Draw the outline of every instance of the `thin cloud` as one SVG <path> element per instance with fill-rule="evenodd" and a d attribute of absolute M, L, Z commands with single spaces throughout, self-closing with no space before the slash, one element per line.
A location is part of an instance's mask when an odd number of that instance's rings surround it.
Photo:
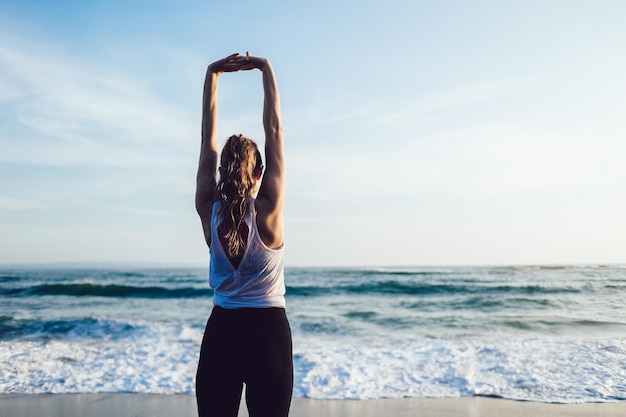
<path fill-rule="evenodd" d="M 609 135 L 599 137 L 587 132 L 563 130 L 559 132 L 536 130 L 503 125 L 477 129 L 461 129 L 408 140 L 399 146 L 390 146 L 373 150 L 352 150 L 319 153 L 309 150 L 292 152 L 290 156 L 290 174 L 298 185 L 294 193 L 325 201 L 342 200 L 375 194 L 377 197 L 441 192 L 477 198 L 521 191 L 572 188 L 588 185 L 622 187 L 626 186 L 626 165 L 621 163 L 626 155 L 626 144 L 617 137 Z M 310 161 L 323 161 L 323 167 Z"/>
<path fill-rule="evenodd" d="M 116 208 L 115 211 L 116 211 L 143 216 L 163 216 L 172 215 L 172 213 L 167 211 L 150 209 L 136 208 Z"/>
<path fill-rule="evenodd" d="M 422 114 L 445 111 L 463 106 L 493 99 L 510 93 L 520 88 L 524 81 L 521 79 L 510 79 L 465 85 L 451 90 L 438 92 L 422 98 L 416 98 L 400 105 L 396 105 L 393 109 L 389 105 L 387 111 L 383 111 L 377 114 L 372 114 L 365 123 L 369 127 L 377 127 L 400 123 L 413 123 L 416 117 Z"/>
<path fill-rule="evenodd" d="M 184 145 L 197 136 L 197 123 L 190 114 L 144 87 L 139 79 L 108 73 L 65 55 L 41 42 L 4 45 L 0 47 L 0 77 L 11 82 L 11 87 L 0 83 L 0 106 L 10 105 L 16 114 L 19 125 L 11 127 L 12 131 L 3 133 L 1 142 L 8 150 L 2 158 L 6 163 L 10 154 L 20 162 L 27 158 L 32 163 L 47 164 L 58 158 L 50 158 L 48 152 L 54 152 L 68 156 L 61 158 L 64 164 L 80 165 L 89 164 L 105 165 L 125 153 L 133 154 L 133 160 L 151 161 L 158 152 L 161 146 L 168 150 L 155 159 L 167 159 L 173 154 L 185 154 Z M 45 141 L 44 152 L 38 152 L 39 158 L 29 151 L 29 141 L 32 146 Z M 20 137 L 20 145 L 15 144 L 15 137 Z M 44 53 L 48 49 L 53 49 L 54 53 Z M 150 147 L 146 155 L 146 146 Z"/>
<path fill-rule="evenodd" d="M 18 211 L 25 210 L 43 210 L 48 209 L 53 207 L 48 204 L 37 201 L 14 197 L 0 196 L 0 210 L 14 210 Z"/>
<path fill-rule="evenodd" d="M 326 97 L 315 100 L 313 104 L 289 115 L 289 126 L 294 134 L 311 130 L 311 126 L 324 126 L 349 124 L 363 128 L 379 128 L 402 123 L 413 123 L 416 117 L 423 114 L 446 111 L 471 104 L 494 99 L 519 90 L 528 81 L 528 77 L 511 79 L 486 82 L 465 85 L 451 90 L 432 93 L 425 97 L 400 100 L 396 98 L 391 102 L 379 99 L 375 101 L 361 100 L 357 97 L 339 96 Z"/>

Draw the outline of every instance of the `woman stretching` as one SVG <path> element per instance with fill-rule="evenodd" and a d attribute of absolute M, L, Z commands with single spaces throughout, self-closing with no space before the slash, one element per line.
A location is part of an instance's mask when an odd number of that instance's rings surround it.
<path fill-rule="evenodd" d="M 263 58 L 234 54 L 209 65 L 205 81 L 203 102 L 202 141 L 197 179 L 196 204 L 210 254 L 209 282 L 214 291 L 213 307 L 203 338 L 196 378 L 196 393 L 199 416 L 236 417 L 244 383 L 246 387 L 246 401 L 250 417 L 286 417 L 289 413 L 293 383 L 292 347 L 290 327 L 285 313 L 283 251 L 283 216 L 285 169 L 278 89 L 270 62 Z M 263 123 L 265 134 L 265 173 L 257 144 L 241 135 L 230 136 L 222 150 L 217 178 L 217 84 L 220 73 L 261 69 L 264 89 Z"/>

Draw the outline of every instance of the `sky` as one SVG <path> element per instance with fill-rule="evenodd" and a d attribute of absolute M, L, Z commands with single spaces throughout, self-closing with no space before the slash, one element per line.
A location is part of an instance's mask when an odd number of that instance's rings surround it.
<path fill-rule="evenodd" d="M 280 91 L 287 166 L 285 262 L 292 266 L 526 265 L 530 264 L 626 263 L 626 1 L 315 1 L 44 1 L 0 0 L 0 263 L 118 262 L 207 265 L 208 253 L 194 206 L 195 176 L 199 151 L 202 89 L 207 64 L 236 51 L 266 57 L 273 63 Z M 232 134 L 242 133 L 263 145 L 261 73 L 256 71 L 220 75 L 218 135 L 221 143 Z"/>

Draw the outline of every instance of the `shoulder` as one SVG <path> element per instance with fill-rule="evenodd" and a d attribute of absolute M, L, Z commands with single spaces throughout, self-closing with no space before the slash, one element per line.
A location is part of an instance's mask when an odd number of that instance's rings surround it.
<path fill-rule="evenodd" d="M 264 203 L 263 199 L 256 199 L 254 203 L 254 207 L 256 214 L 256 220 L 255 222 L 261 239 L 266 246 L 271 249 L 279 249 L 283 244 L 283 215 L 282 210 L 278 210 Z"/>

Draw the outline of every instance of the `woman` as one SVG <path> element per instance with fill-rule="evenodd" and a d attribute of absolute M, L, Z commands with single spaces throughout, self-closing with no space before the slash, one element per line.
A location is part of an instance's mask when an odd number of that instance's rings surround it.
<path fill-rule="evenodd" d="M 199 416 L 237 416 L 244 382 L 246 386 L 246 401 L 250 416 L 286 417 L 289 411 L 293 382 L 291 333 L 285 312 L 283 258 L 283 215 L 285 172 L 279 97 L 272 66 L 267 59 L 233 54 L 208 66 L 204 87 L 201 153 L 197 178 L 196 204 L 210 253 L 209 282 L 214 291 L 213 307 L 203 338 L 196 378 L 196 392 Z M 261 69 L 264 89 L 263 123 L 265 134 L 265 171 L 264 175 L 260 152 L 255 143 L 240 135 L 231 136 L 224 146 L 220 159 L 218 181 L 216 124 L 217 114 L 217 84 L 220 73 Z"/>

